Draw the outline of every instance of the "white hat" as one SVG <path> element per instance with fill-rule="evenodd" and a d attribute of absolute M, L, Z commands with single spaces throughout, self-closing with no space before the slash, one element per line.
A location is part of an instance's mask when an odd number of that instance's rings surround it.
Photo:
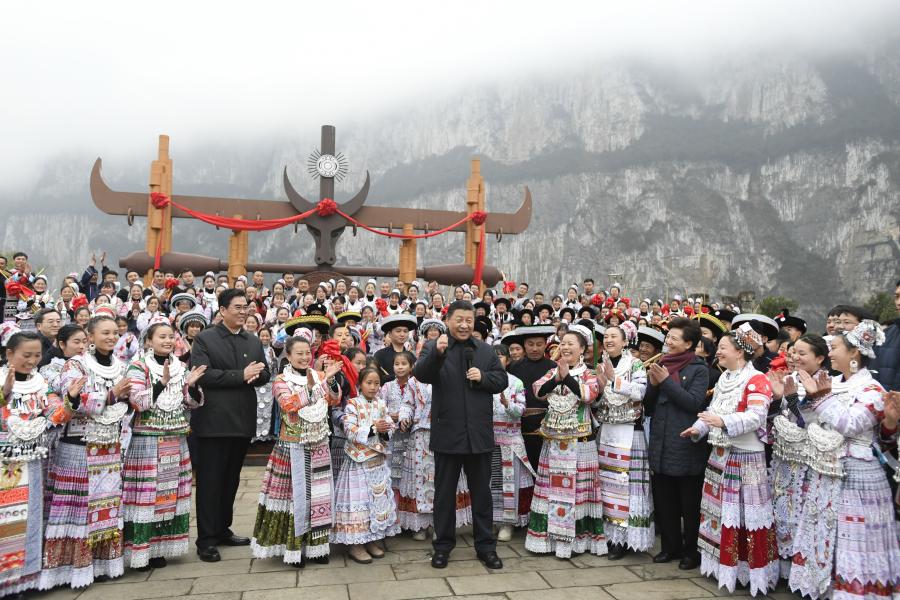
<path fill-rule="evenodd" d="M 369 278 L 366 283 L 367 285 L 370 284 L 376 285 L 377 284 L 377 280 L 373 278 Z"/>

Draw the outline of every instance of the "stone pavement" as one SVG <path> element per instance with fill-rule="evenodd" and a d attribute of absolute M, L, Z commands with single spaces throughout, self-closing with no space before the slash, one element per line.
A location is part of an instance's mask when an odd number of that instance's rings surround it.
<path fill-rule="evenodd" d="M 37 600 L 131 600 L 154 598 L 194 600 L 398 600 L 421 598 L 481 600 L 495 599 L 522 600 L 686 600 L 731 595 L 695 571 L 678 571 L 676 563 L 653 565 L 648 554 L 632 555 L 615 562 L 588 554 L 566 560 L 531 554 L 524 549 L 524 533 L 518 532 L 512 542 L 498 544 L 498 554 L 504 559 L 504 569 L 490 572 L 476 558 L 471 533 L 462 533 L 447 569 L 437 570 L 430 567 L 430 542 L 416 542 L 407 535 L 389 539 L 387 556 L 368 565 L 359 565 L 345 558 L 342 547 L 333 547 L 330 565 L 309 564 L 302 571 L 274 559 L 254 560 L 248 547 L 220 548 L 223 560 L 217 563 L 199 562 L 192 543 L 189 555 L 171 560 L 166 568 L 149 572 L 129 571 L 121 578 L 81 590 L 61 589 L 28 595 Z M 235 513 L 234 532 L 249 536 L 252 532 L 263 467 L 244 467 Z M 768 597 L 774 600 L 795 600 L 799 597 L 781 589 Z M 747 589 L 738 589 L 733 596 L 749 596 Z"/>

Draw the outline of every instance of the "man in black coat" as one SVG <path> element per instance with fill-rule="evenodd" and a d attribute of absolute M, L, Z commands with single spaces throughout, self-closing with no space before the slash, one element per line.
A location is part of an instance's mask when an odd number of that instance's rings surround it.
<path fill-rule="evenodd" d="M 648 369 L 648 385 L 644 400 L 645 411 L 651 416 L 649 445 L 648 449 L 658 529 L 661 537 L 662 551 L 653 558 L 654 562 L 664 563 L 680 557 L 679 569 L 686 570 L 696 568 L 699 564 L 697 545 L 704 473 L 709 453 L 709 446 L 680 437 L 680 433 L 691 426 L 708 403 L 706 396 L 709 374 L 705 361 L 693 353 L 700 338 L 700 329 L 696 322 L 685 318 L 676 318 L 671 321 L 666 339 L 667 353 L 662 359 Z"/>
<path fill-rule="evenodd" d="M 198 536 L 196 541 L 198 556 L 207 563 L 221 560 L 216 545 L 249 545 L 250 539 L 235 535 L 231 528 L 234 501 L 239 484 L 242 465 L 251 439 L 255 435 L 256 415 L 256 387 L 267 383 L 270 377 L 261 342 L 242 329 L 248 313 L 248 303 L 244 290 L 228 289 L 219 294 L 218 305 L 223 322 L 201 332 L 194 340 L 191 351 L 191 367 L 208 366 L 199 382 L 204 392 L 204 405 L 192 413 L 191 425 L 196 438 L 196 454 L 193 458 L 196 470 Z"/>
<path fill-rule="evenodd" d="M 445 334 L 425 345 L 415 365 L 414 372 L 416 379 L 432 386 L 431 436 L 430 445 L 435 461 L 434 533 L 432 567 L 444 568 L 455 545 L 455 531 L 456 491 L 461 469 L 465 472 L 471 494 L 476 555 L 489 568 L 502 569 L 502 562 L 496 554 L 496 540 L 492 533 L 491 457 L 494 446 L 493 425 L 493 395 L 502 392 L 507 386 L 507 375 L 491 346 L 471 336 L 475 319 L 472 303 L 465 301 L 457 301 L 449 305 L 447 317 L 449 336 Z"/>

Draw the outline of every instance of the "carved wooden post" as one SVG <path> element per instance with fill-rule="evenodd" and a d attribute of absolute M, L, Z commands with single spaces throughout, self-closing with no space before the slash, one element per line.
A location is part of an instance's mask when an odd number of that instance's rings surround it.
<path fill-rule="evenodd" d="M 475 158 L 471 160 L 471 173 L 467 183 L 466 214 L 471 215 L 474 211 L 484 211 L 484 185 L 483 178 L 480 173 L 480 159 Z M 480 231 L 476 225 L 470 220 L 466 225 L 465 250 L 465 264 L 474 268 L 476 262 Z"/>
<path fill-rule="evenodd" d="M 239 276 L 246 275 L 246 266 L 248 261 L 249 245 L 249 231 L 243 231 L 233 230 L 229 238 L 229 250 L 228 279 L 232 287 Z M 234 219 L 241 219 L 243 215 L 234 215 Z"/>
<path fill-rule="evenodd" d="M 415 239 L 406 239 L 401 242 L 400 251 L 399 276 L 400 280 L 407 284 L 411 283 L 416 277 L 417 247 Z M 403 229 L 403 235 L 414 235 L 414 228 L 413 224 L 404 224 Z"/>
<path fill-rule="evenodd" d="M 147 237 L 146 250 L 151 256 L 155 256 L 159 244 L 162 255 L 171 251 L 172 237 L 172 209 L 171 204 L 160 210 L 154 207 L 148 196 L 148 208 Z M 158 159 L 151 163 L 149 187 L 151 193 L 156 192 L 164 194 L 170 198 L 172 194 L 172 161 L 169 157 L 169 137 L 165 135 L 159 135 Z M 145 285 L 149 285 L 153 275 L 152 267 L 144 276 Z"/>

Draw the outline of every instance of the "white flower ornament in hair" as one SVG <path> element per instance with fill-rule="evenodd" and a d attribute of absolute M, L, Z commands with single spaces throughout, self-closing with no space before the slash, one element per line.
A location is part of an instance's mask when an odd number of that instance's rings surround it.
<path fill-rule="evenodd" d="M 885 335 L 881 326 L 876 322 L 867 318 L 861 322 L 851 331 L 845 334 L 845 338 L 850 344 L 858 349 L 861 354 L 869 358 L 875 358 L 875 354 L 874 347 L 882 345 L 885 340 Z"/>

